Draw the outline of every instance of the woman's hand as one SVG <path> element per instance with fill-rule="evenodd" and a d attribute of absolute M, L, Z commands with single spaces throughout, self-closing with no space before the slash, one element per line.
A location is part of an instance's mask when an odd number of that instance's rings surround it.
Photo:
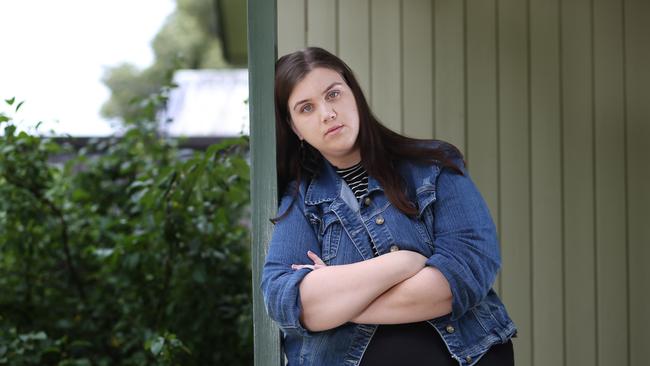
<path fill-rule="evenodd" d="M 313 270 L 319 269 L 327 266 L 316 254 L 310 251 L 307 252 L 308 257 L 315 263 L 313 265 L 307 264 L 292 264 L 291 268 L 295 270 L 298 270 L 304 268 L 309 268 Z"/>

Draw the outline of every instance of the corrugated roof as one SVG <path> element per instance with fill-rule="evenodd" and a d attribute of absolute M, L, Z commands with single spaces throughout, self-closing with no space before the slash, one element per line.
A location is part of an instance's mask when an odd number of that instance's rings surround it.
<path fill-rule="evenodd" d="M 218 137 L 245 135 L 249 135 L 248 86 L 248 69 L 226 69 L 224 70 L 179 70 L 174 75 L 174 82 L 179 86 L 171 92 L 166 112 L 161 118 L 161 122 L 171 117 L 172 123 L 163 123 L 162 130 L 172 136 L 220 136 Z"/>

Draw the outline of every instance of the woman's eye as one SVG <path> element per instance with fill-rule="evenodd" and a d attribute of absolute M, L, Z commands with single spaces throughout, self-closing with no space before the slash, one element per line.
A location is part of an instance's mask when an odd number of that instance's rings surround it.
<path fill-rule="evenodd" d="M 306 113 L 311 112 L 313 108 L 311 104 L 306 104 L 301 108 L 301 112 Z"/>
<path fill-rule="evenodd" d="M 327 95 L 328 99 L 333 99 L 339 96 L 340 95 L 340 91 L 336 90 L 331 90 Z"/>

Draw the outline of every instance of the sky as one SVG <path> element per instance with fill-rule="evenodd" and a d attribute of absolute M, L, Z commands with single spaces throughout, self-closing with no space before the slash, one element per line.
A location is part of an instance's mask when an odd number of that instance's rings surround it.
<path fill-rule="evenodd" d="M 54 130 L 56 134 L 69 134 L 75 136 L 104 136 L 114 131 L 115 121 L 104 120 L 99 113 L 101 106 L 109 97 L 109 90 L 102 84 L 101 79 L 105 69 L 126 62 L 145 68 L 153 62 L 153 53 L 149 44 L 175 6 L 175 0 L 0 0 L 0 99 L 15 97 L 17 101 L 25 101 L 20 110 L 14 117 L 25 130 L 41 121 L 40 133 Z M 2 112 L 8 112 L 3 103 Z"/>

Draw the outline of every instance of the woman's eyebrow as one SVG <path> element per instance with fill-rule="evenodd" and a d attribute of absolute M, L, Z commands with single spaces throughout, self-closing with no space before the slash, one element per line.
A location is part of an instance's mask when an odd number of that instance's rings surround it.
<path fill-rule="evenodd" d="M 327 93 L 330 89 L 334 87 L 334 86 L 341 85 L 341 83 L 337 81 L 338 82 L 334 82 L 327 87 L 322 93 L 323 94 Z"/>
<path fill-rule="evenodd" d="M 342 85 L 342 83 L 337 81 L 329 85 L 322 93 L 323 94 L 327 93 L 329 90 L 335 86 L 340 85 Z M 301 104 L 309 101 L 309 99 L 305 99 L 299 101 L 294 104 L 294 110 Z"/>

